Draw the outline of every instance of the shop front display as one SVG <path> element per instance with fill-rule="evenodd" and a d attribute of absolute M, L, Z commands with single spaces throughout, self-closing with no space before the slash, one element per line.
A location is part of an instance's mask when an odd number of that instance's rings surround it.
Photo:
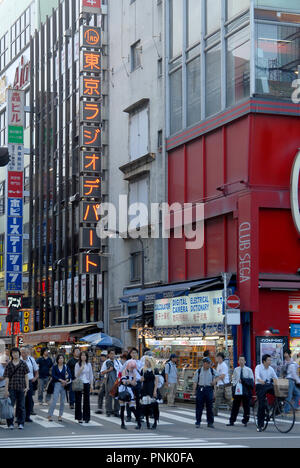
<path fill-rule="evenodd" d="M 216 355 L 220 352 L 225 352 L 226 348 L 225 329 L 223 323 L 217 323 L 205 325 L 186 327 L 156 327 L 147 330 L 145 339 L 146 345 L 153 353 L 159 370 L 162 371 L 170 357 L 174 352 L 178 357 L 178 361 L 177 365 L 179 378 L 179 383 L 177 389 L 177 398 L 183 400 L 193 400 L 193 377 L 197 369 L 202 366 L 203 355 L 205 351 L 209 351 L 214 367 L 216 366 Z M 230 366 L 233 369 L 233 355 L 234 341 L 232 335 L 232 327 L 228 327 L 228 346 Z"/>

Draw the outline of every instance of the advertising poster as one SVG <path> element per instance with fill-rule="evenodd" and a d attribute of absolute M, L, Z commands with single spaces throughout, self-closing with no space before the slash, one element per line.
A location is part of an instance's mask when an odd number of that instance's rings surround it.
<path fill-rule="evenodd" d="M 272 359 L 272 366 L 279 378 L 281 369 L 284 361 L 284 355 L 283 357 L 284 350 L 288 348 L 288 337 L 256 337 L 256 356 L 257 364 L 260 364 L 262 361 L 262 356 L 266 354 L 270 355 Z"/>

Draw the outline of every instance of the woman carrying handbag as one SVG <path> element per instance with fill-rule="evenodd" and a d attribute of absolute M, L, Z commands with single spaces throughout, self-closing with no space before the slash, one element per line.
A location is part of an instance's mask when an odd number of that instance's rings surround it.
<path fill-rule="evenodd" d="M 51 423 L 58 399 L 60 398 L 60 404 L 58 421 L 62 423 L 62 418 L 64 410 L 65 399 L 66 395 L 66 388 L 70 381 L 70 373 L 65 363 L 65 359 L 63 355 L 59 354 L 56 359 L 57 364 L 53 366 L 52 371 L 52 382 L 54 385 L 54 390 L 52 402 L 50 408 L 49 407 L 48 419 Z"/>
<path fill-rule="evenodd" d="M 90 392 L 93 385 L 94 378 L 91 364 L 88 361 L 89 357 L 87 352 L 81 352 L 79 358 L 79 362 L 75 366 L 75 373 L 76 381 L 75 379 L 76 386 L 74 387 L 75 393 L 75 418 L 81 425 L 83 422 L 87 425 L 90 421 L 91 414 L 90 413 Z M 83 408 L 82 405 L 82 396 L 83 398 Z M 79 387 L 79 391 L 75 389 Z"/>
<path fill-rule="evenodd" d="M 137 424 L 136 428 L 137 430 L 141 429 L 140 415 L 135 407 L 135 397 L 133 389 L 137 386 L 137 365 L 135 360 L 130 360 L 126 362 L 126 363 L 120 379 L 121 383 L 119 387 L 118 396 L 119 401 L 120 405 L 121 415 L 121 429 L 126 429 L 124 417 L 125 417 L 125 409 L 126 403 L 128 403 L 131 411 L 135 416 Z"/>
<path fill-rule="evenodd" d="M 155 430 L 157 428 L 157 424 L 159 420 L 159 406 L 157 400 L 161 398 L 158 390 L 159 380 L 158 370 L 155 367 L 155 362 L 153 358 L 146 356 L 144 366 L 141 372 L 141 381 L 142 385 L 141 390 L 141 397 L 142 411 L 146 418 L 147 429 L 151 429 Z M 150 427 L 149 417 L 154 417 L 154 424 Z"/>

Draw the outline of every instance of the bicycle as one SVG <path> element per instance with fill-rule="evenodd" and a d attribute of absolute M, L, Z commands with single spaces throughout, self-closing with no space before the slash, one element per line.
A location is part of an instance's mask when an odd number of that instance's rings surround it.
<path fill-rule="evenodd" d="M 284 397 L 275 396 L 274 401 L 270 404 L 266 396 L 265 412 L 265 416 L 264 425 L 262 429 L 264 432 L 272 419 L 277 430 L 281 433 L 289 433 L 294 427 L 296 418 L 295 411 L 293 404 Z M 257 419 L 258 407 L 258 400 L 256 399 L 253 406 L 253 411 L 254 421 L 258 429 Z"/>

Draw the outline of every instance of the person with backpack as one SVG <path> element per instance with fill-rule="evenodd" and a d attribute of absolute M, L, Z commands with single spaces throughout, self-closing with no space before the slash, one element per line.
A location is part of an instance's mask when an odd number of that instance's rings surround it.
<path fill-rule="evenodd" d="M 170 359 L 170 360 L 166 363 L 164 371 L 165 385 L 167 389 L 167 398 L 168 406 L 171 407 L 175 407 L 175 403 L 176 393 L 178 381 L 177 362 L 177 358 L 176 354 L 171 354 Z"/>
<path fill-rule="evenodd" d="M 218 375 L 212 367 L 212 362 L 210 358 L 207 357 L 203 359 L 203 367 L 198 369 L 195 374 L 193 380 L 193 392 L 196 396 L 196 428 L 200 428 L 204 406 L 206 406 L 207 414 L 207 426 L 210 428 L 214 428 L 214 414 L 213 410 L 214 388 Z"/>
<path fill-rule="evenodd" d="M 35 389 L 34 384 L 35 386 L 37 382 L 39 377 L 39 368 L 34 358 L 30 354 L 30 349 L 25 347 L 21 349 L 21 359 L 27 364 L 29 371 L 28 377 L 29 381 L 29 389 L 26 394 L 25 401 L 25 405 L 26 415 L 25 422 L 29 423 L 33 422 L 30 417 L 33 413 L 34 404 L 33 397 Z"/>

